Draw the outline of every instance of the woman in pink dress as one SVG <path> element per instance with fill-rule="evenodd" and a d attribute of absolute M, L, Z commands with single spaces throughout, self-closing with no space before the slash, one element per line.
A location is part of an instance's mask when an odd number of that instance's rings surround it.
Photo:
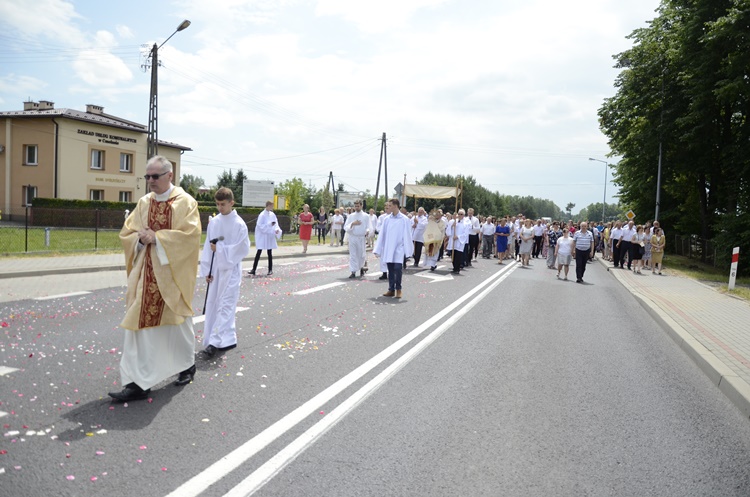
<path fill-rule="evenodd" d="M 303 254 L 307 252 L 308 244 L 311 238 L 312 227 L 314 223 L 312 214 L 309 210 L 309 205 L 305 204 L 303 207 L 303 212 L 299 216 L 299 222 L 300 226 L 299 231 L 299 236 L 302 243 L 303 249 Z"/>

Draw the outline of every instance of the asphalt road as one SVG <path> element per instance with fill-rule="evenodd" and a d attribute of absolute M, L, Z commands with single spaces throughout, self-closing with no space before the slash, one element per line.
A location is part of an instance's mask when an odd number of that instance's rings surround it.
<path fill-rule="evenodd" d="M 408 270 L 401 301 L 380 297 L 387 288 L 375 272 L 363 280 L 349 281 L 346 257 L 333 256 L 276 263 L 273 277 L 245 278 L 237 316 L 239 347 L 214 361 L 199 361 L 195 383 L 179 389 L 166 382 L 146 402 L 111 403 L 106 391 L 120 389 L 118 367 L 123 338 L 118 327 L 125 303 L 122 273 L 94 273 L 7 280 L 0 308 L 0 409 L 4 435 L 0 441 L 0 496 L 124 496 L 257 495 L 261 496 L 624 495 L 750 495 L 750 425 L 614 279 L 600 265 L 588 265 L 585 285 L 559 281 L 540 259 L 529 269 L 482 260 L 459 277 L 447 277 L 448 266 L 433 274 Z M 206 285 L 198 284 L 193 306 L 200 313 Z M 30 299 L 57 293 L 92 292 L 44 300 Z M 197 317 L 197 351 L 203 325 Z"/>

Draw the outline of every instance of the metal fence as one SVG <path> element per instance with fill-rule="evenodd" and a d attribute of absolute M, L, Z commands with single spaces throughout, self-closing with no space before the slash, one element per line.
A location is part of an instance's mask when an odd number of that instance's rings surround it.
<path fill-rule="evenodd" d="M 674 235 L 674 243 L 672 247 L 667 246 L 666 250 L 677 255 L 685 256 L 692 259 L 697 259 L 702 261 L 715 267 L 717 264 L 717 252 L 715 243 L 711 240 L 706 240 L 696 235 Z"/>
<path fill-rule="evenodd" d="M 27 207 L 10 215 L 3 214 L 3 218 L 0 222 L 0 254 L 89 251 L 108 250 L 121 250 L 119 233 L 128 212 L 109 210 L 61 209 Z M 252 237 L 258 216 L 257 214 L 239 214 L 247 224 Z M 279 225 L 285 233 L 289 232 L 291 225 L 291 217 L 278 215 Z M 212 212 L 199 212 L 204 233 Z"/>

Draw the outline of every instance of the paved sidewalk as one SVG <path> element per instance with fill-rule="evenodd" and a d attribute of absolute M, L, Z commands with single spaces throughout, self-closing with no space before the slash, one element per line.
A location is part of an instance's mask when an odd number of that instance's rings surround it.
<path fill-rule="evenodd" d="M 124 254 L 120 253 L 99 254 L 95 253 L 86 253 L 84 254 L 49 256 L 40 255 L 17 257 L 9 256 L 0 258 L 0 279 L 55 274 L 67 274 L 102 271 L 125 270 Z M 317 256 L 335 254 L 348 254 L 348 246 L 332 247 L 311 242 L 308 247 L 307 254 L 302 254 L 301 244 L 292 246 L 281 246 L 273 251 L 274 260 L 279 259 L 299 257 L 311 258 Z M 251 246 L 251 253 L 244 261 L 253 261 L 255 254 L 256 248 Z M 264 251 L 261 261 L 265 261 L 266 255 Z"/>
<path fill-rule="evenodd" d="M 750 417 L 750 304 L 743 300 L 719 292 L 703 284 L 687 278 L 669 275 L 668 268 L 662 276 L 652 274 L 650 270 L 640 275 L 626 269 L 613 269 L 610 264 L 599 259 L 600 263 L 609 268 L 609 272 L 637 298 L 643 306 L 664 328 L 674 340 L 696 363 L 702 370 L 741 411 L 746 417 Z"/>

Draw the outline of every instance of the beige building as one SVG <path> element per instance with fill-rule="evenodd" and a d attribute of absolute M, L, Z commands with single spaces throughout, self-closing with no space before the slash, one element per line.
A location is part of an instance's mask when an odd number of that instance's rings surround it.
<path fill-rule="evenodd" d="M 85 112 L 72 109 L 55 109 L 52 101 L 24 102 L 24 111 L 0 111 L 0 207 L 5 217 L 22 214 L 26 205 L 36 197 L 51 198 L 119 201 L 132 202 L 147 193 L 144 178 L 147 156 L 147 126 L 103 113 L 103 107 L 88 104 Z M 181 153 L 191 148 L 159 140 L 159 154 L 168 158 L 174 165 L 174 183 L 179 185 Z"/>

